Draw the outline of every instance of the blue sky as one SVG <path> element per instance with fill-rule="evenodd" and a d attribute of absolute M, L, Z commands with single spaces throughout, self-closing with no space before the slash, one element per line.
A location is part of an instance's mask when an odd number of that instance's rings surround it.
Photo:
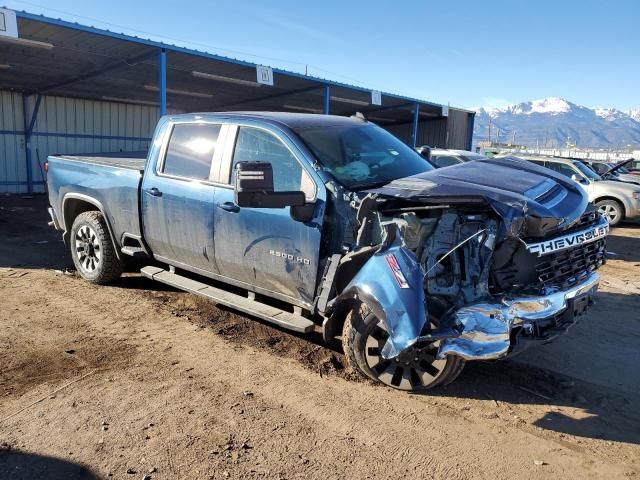
<path fill-rule="evenodd" d="M 48 0 L 22 1 L 4 0 L 7 7 L 46 15 L 170 42 L 269 65 L 345 82 L 468 108 L 479 106 L 498 106 L 555 95 L 591 107 L 640 108 L 639 88 L 640 82 L 640 0 L 554 0 L 508 1 L 490 0 L 390 1 L 328 0 L 313 2 L 301 0 L 263 1 L 193 0 L 179 2 L 164 0 L 114 0 L 106 1 Z"/>

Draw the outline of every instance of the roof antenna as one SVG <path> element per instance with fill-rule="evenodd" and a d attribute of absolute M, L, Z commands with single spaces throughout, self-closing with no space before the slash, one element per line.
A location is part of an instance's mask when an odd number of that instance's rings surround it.
<path fill-rule="evenodd" d="M 367 120 L 365 116 L 360 112 L 356 112 L 353 116 L 352 114 L 350 118 L 362 121 L 363 122 L 367 122 Z"/>

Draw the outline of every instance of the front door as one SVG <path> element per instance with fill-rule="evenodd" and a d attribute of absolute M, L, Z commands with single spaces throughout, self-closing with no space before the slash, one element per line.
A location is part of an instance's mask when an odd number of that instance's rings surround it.
<path fill-rule="evenodd" d="M 169 263 L 179 263 L 208 272 L 217 273 L 217 268 L 214 256 L 214 244 L 213 233 L 215 212 L 214 203 L 215 186 L 209 181 L 221 127 L 217 124 L 205 123 L 177 123 L 172 126 L 168 143 L 159 155 L 155 169 L 149 168 L 145 174 L 142 187 L 142 211 L 144 236 L 154 254 Z"/>
<path fill-rule="evenodd" d="M 215 196 L 216 210 L 214 231 L 216 248 L 216 259 L 220 274 L 243 283 L 250 290 L 271 292 L 285 296 L 304 304 L 311 304 L 314 298 L 318 269 L 321 231 L 324 203 L 318 184 L 304 167 L 294 151 L 295 146 L 275 133 L 261 128 L 246 126 L 239 126 L 233 156 L 227 161 L 232 165 L 221 169 L 224 182 L 229 186 L 217 186 Z M 274 174 L 274 190 L 279 191 L 305 191 L 308 202 L 315 203 L 315 214 L 311 221 L 304 223 L 292 219 L 289 207 L 277 209 L 239 207 L 234 203 L 233 174 L 235 164 L 244 161 L 264 161 L 272 163 Z"/>

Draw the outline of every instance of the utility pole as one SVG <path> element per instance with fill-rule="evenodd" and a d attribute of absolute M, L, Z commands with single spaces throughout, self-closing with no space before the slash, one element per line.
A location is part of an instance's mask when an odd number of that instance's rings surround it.
<path fill-rule="evenodd" d="M 490 116 L 489 120 L 488 133 L 488 139 L 490 146 L 491 144 L 491 133 L 492 121 Z"/>
<path fill-rule="evenodd" d="M 515 146 L 515 138 L 516 134 L 515 129 L 512 133 L 512 140 L 511 144 Z"/>

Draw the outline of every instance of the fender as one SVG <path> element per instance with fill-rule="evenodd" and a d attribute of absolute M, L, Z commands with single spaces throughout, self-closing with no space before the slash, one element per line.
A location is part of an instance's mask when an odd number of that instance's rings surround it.
<path fill-rule="evenodd" d="M 71 225 L 67 225 L 67 219 L 65 213 L 65 204 L 68 199 L 77 199 L 88 203 L 96 207 L 100 212 L 104 218 L 114 249 L 117 258 L 120 259 L 121 255 L 120 251 L 115 239 L 109 219 L 101 203 L 96 199 L 87 195 L 83 194 L 70 192 L 64 195 L 62 202 L 62 214 L 61 216 L 64 230 L 63 237 L 67 242 L 69 239 Z"/>
<path fill-rule="evenodd" d="M 383 358 L 393 358 L 418 341 L 427 322 L 427 311 L 424 292 L 424 272 L 414 254 L 405 245 L 397 225 L 385 225 L 386 233 L 385 238 L 380 247 L 362 267 L 343 291 L 329 304 L 332 307 L 344 301 L 355 299 L 365 304 L 383 324 L 389 335 L 388 339 L 381 352 Z"/>

